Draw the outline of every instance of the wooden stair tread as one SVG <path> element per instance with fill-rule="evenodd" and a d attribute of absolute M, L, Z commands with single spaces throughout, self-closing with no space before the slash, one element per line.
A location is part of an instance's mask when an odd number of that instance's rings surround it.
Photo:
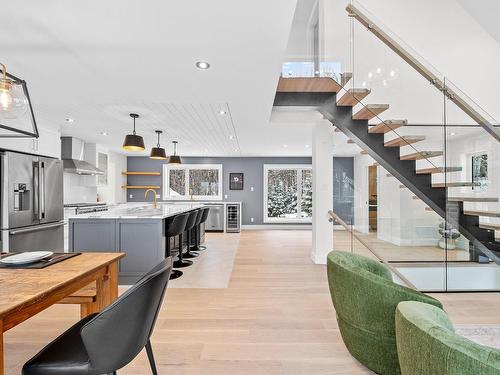
<path fill-rule="evenodd" d="M 349 72 L 345 72 L 340 74 L 341 76 L 341 85 L 344 86 L 352 79 L 353 74 Z"/>
<path fill-rule="evenodd" d="M 277 92 L 328 92 L 335 93 L 341 90 L 342 86 L 333 79 L 328 77 L 296 77 L 288 78 L 280 77 L 277 88 Z"/>
<path fill-rule="evenodd" d="M 403 126 L 407 124 L 408 120 L 386 120 L 374 126 L 371 126 L 368 131 L 370 133 L 386 133 L 394 130 Z"/>
<path fill-rule="evenodd" d="M 499 200 L 498 198 L 492 197 L 448 197 L 448 201 L 455 202 L 498 202 Z"/>
<path fill-rule="evenodd" d="M 359 89 L 351 88 L 341 97 L 337 100 L 337 105 L 340 106 L 353 106 L 357 104 L 371 92 L 371 90 L 369 89 Z"/>
<path fill-rule="evenodd" d="M 95 281 L 85 287 L 59 301 L 59 303 L 64 304 L 73 304 L 90 303 L 95 302 L 96 298 L 96 288 Z"/>
<path fill-rule="evenodd" d="M 348 139 L 347 142 L 349 144 L 354 144 L 355 143 L 352 139 Z"/>
<path fill-rule="evenodd" d="M 428 168 L 420 169 L 415 172 L 418 174 L 427 174 L 442 173 L 457 172 L 462 170 L 462 167 L 435 167 L 431 168 Z"/>
<path fill-rule="evenodd" d="M 342 130 L 337 127 L 335 127 L 334 132 L 342 132 Z"/>
<path fill-rule="evenodd" d="M 352 119 L 357 120 L 369 120 L 375 117 L 389 108 L 389 104 L 368 104 L 362 108 L 356 113 L 352 116 Z"/>
<path fill-rule="evenodd" d="M 434 210 L 430 207 L 425 207 L 425 211 L 432 211 Z"/>
<path fill-rule="evenodd" d="M 445 183 L 436 183 L 432 184 L 433 189 L 434 188 L 459 187 L 465 187 L 480 186 L 480 183 L 466 182 L 449 182 Z"/>
<path fill-rule="evenodd" d="M 464 214 L 466 215 L 473 216 L 495 217 L 500 217 L 500 212 L 491 211 L 473 210 L 464 210 Z"/>
<path fill-rule="evenodd" d="M 366 155 L 369 153 L 367 152 L 369 151 L 363 150 L 359 153 L 362 155 Z"/>
<path fill-rule="evenodd" d="M 400 160 L 420 160 L 444 155 L 442 151 L 420 151 L 422 152 L 417 152 L 400 156 Z"/>
<path fill-rule="evenodd" d="M 488 223 L 479 223 L 479 227 L 483 229 L 493 230 L 500 231 L 500 224 Z"/>
<path fill-rule="evenodd" d="M 402 136 L 397 138 L 396 138 L 386 142 L 384 144 L 385 147 L 401 147 L 418 142 L 425 140 L 426 136 Z"/>

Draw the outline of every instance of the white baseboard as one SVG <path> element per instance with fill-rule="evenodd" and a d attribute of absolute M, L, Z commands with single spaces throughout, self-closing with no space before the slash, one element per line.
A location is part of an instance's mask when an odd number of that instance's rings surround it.
<path fill-rule="evenodd" d="M 312 225 L 310 224 L 266 224 L 264 225 L 242 225 L 241 228 L 243 230 L 312 230 Z"/>

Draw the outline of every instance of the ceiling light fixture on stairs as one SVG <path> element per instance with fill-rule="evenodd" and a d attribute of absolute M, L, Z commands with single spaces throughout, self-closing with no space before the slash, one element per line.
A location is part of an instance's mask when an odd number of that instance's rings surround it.
<path fill-rule="evenodd" d="M 164 160 L 167 159 L 165 151 L 165 149 L 160 147 L 160 136 L 163 132 L 160 130 L 154 130 L 157 135 L 157 146 L 152 148 L 151 151 L 150 155 L 150 159 L 160 160 Z"/>
<path fill-rule="evenodd" d="M 182 164 L 181 157 L 176 153 L 177 151 L 177 147 L 178 141 L 172 141 L 173 147 L 173 155 L 170 156 L 168 162 L 168 164 Z"/>
<path fill-rule="evenodd" d="M 130 151 L 143 151 L 145 148 L 143 137 L 136 134 L 136 120 L 139 116 L 138 114 L 132 113 L 131 112 L 130 116 L 133 120 L 133 133 L 131 134 L 126 135 L 122 148 L 125 150 Z"/>

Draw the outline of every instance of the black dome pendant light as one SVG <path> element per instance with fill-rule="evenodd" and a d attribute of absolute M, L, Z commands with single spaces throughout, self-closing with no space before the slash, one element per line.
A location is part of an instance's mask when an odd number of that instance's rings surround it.
<path fill-rule="evenodd" d="M 176 154 L 178 141 L 172 141 L 173 145 L 173 149 L 174 153 L 169 157 L 168 164 L 182 164 L 181 158 L 180 156 Z"/>
<path fill-rule="evenodd" d="M 124 141 L 122 148 L 125 150 L 130 151 L 143 151 L 145 148 L 143 137 L 136 134 L 135 126 L 135 122 L 139 115 L 134 113 L 129 114 L 131 115 L 129 116 L 133 118 L 133 133 L 131 134 L 127 134 Z"/>
<path fill-rule="evenodd" d="M 156 133 L 158 138 L 157 143 L 157 147 L 152 147 L 150 155 L 150 159 L 164 160 L 167 159 L 165 151 L 165 149 L 160 147 L 160 136 L 163 132 L 160 130 L 155 130 Z"/>

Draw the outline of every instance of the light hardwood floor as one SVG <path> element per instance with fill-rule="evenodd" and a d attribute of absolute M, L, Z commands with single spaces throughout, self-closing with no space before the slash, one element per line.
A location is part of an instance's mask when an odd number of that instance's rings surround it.
<path fill-rule="evenodd" d="M 228 287 L 210 288 L 210 281 L 195 280 L 196 275 L 191 273 L 183 284 L 169 288 L 152 340 L 160 374 L 179 375 L 232 374 L 308 375 L 317 374 L 372 374 L 351 357 L 341 341 L 327 285 L 325 266 L 312 264 L 309 255 L 311 247 L 311 231 L 246 231 L 240 234 L 209 235 L 207 252 L 198 259 L 203 278 L 210 278 L 211 274 L 226 285 L 226 276 L 216 274 L 230 272 Z M 19 374 L 22 364 L 47 343 L 78 319 L 79 314 L 77 306 L 57 305 L 8 332 L 5 338 L 7 374 Z M 500 324 L 500 294 L 436 294 L 444 303 L 454 322 L 458 324 Z M 150 374 L 145 353 L 141 355 L 118 374 Z M 214 261 L 229 255 L 234 261 L 232 272 L 225 267 L 213 267 Z M 232 243 L 240 241 L 235 256 Z"/>

